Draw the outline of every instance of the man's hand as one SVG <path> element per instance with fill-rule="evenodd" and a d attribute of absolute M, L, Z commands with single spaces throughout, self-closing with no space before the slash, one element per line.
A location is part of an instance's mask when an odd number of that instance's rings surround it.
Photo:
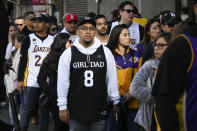
<path fill-rule="evenodd" d="M 113 109 L 112 109 L 114 113 L 116 121 L 117 123 L 118 121 L 118 120 L 120 112 L 120 105 L 118 104 L 114 105 L 113 104 Z"/>
<path fill-rule="evenodd" d="M 132 96 L 128 93 L 124 93 L 122 96 L 123 103 L 127 103 L 125 102 L 130 103 L 131 99 L 132 101 Z"/>
<path fill-rule="evenodd" d="M 24 88 L 24 82 L 18 82 L 17 86 L 17 90 L 21 93 L 21 92 Z"/>
<path fill-rule="evenodd" d="M 66 123 L 68 123 L 69 119 L 69 112 L 66 108 L 66 110 L 60 110 L 59 112 L 59 116 L 60 120 L 61 120 Z"/>

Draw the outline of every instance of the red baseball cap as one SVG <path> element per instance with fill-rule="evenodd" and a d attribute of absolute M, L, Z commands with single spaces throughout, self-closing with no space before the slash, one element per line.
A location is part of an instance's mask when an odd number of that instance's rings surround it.
<path fill-rule="evenodd" d="M 74 21 L 78 21 L 77 15 L 76 14 L 68 13 L 70 14 L 66 15 L 65 20 L 65 22 Z"/>

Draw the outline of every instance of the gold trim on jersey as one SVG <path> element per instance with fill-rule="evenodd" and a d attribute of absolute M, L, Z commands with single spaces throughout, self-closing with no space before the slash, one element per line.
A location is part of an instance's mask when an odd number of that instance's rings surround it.
<path fill-rule="evenodd" d="M 154 113 L 156 124 L 156 129 L 157 127 L 156 131 L 161 131 L 161 128 L 156 114 L 156 105 L 154 105 Z"/>
<path fill-rule="evenodd" d="M 184 34 L 181 34 L 176 37 L 178 37 L 182 36 L 183 37 L 188 41 L 190 48 L 191 49 L 192 57 L 189 67 L 188 66 L 187 72 L 189 72 L 193 64 L 194 58 L 194 54 L 191 42 L 190 41 Z"/>
<path fill-rule="evenodd" d="M 29 60 L 29 56 L 27 59 L 27 65 L 25 70 L 24 83 L 25 88 L 27 85 L 27 80 L 29 72 L 28 73 Z"/>

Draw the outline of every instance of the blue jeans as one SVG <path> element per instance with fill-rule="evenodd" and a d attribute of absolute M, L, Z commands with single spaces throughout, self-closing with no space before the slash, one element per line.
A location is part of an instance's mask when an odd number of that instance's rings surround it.
<path fill-rule="evenodd" d="M 105 131 L 106 121 L 107 120 L 101 120 L 96 122 L 88 123 L 84 124 L 86 123 L 82 123 L 78 121 L 71 118 L 69 120 L 69 131 Z"/>
<path fill-rule="evenodd" d="M 43 121 L 43 125 L 46 125 L 40 130 L 47 131 L 48 131 L 49 117 L 49 111 L 51 111 L 52 117 L 54 121 L 54 127 L 53 131 L 68 131 L 69 129 L 68 125 L 69 124 L 65 123 L 59 119 L 59 107 L 57 105 L 57 98 L 55 97 L 50 97 L 50 103 L 48 107 L 46 106 L 47 107 L 43 106 L 45 107 L 40 107 L 40 112 L 42 112 L 40 117 L 42 120 L 40 121 Z"/>
<path fill-rule="evenodd" d="M 32 87 L 25 87 L 24 90 L 24 104 L 22 109 L 20 123 L 21 131 L 27 131 L 29 122 L 30 119 L 37 109 L 38 107 L 39 97 L 41 92 L 40 88 Z M 45 125 L 42 124 L 42 121 L 40 121 L 40 125 L 41 127 Z"/>
<path fill-rule="evenodd" d="M 127 115 L 127 120 L 128 124 L 127 122 L 128 127 L 128 131 L 138 131 L 139 129 L 139 125 L 138 124 L 134 122 L 134 120 L 136 116 L 138 109 L 129 109 L 127 114 L 128 116 Z"/>

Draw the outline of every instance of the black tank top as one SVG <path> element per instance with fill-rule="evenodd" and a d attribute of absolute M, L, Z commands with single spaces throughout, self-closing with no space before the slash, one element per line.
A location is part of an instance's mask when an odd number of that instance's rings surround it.
<path fill-rule="evenodd" d="M 100 46 L 96 51 L 96 52 L 91 55 L 87 55 L 82 53 L 74 46 L 71 47 L 72 56 L 70 66 L 70 85 L 68 95 L 68 107 L 70 114 L 71 117 L 81 122 L 86 122 L 84 123 L 92 122 L 105 119 L 107 118 L 107 111 L 108 107 L 107 96 L 106 75 L 106 60 L 104 52 L 103 46 Z"/>

